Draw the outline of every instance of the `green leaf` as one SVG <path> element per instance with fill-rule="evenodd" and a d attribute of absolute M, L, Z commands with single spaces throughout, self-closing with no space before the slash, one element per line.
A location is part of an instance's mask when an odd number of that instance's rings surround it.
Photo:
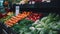
<path fill-rule="evenodd" d="M 41 20 L 41 22 L 45 22 L 47 19 L 47 17 L 43 17 Z"/>
<path fill-rule="evenodd" d="M 43 30 L 40 30 L 42 31 L 38 34 L 45 34 Z"/>
<path fill-rule="evenodd" d="M 53 31 L 51 30 L 50 29 L 49 34 L 53 34 Z"/>
<path fill-rule="evenodd" d="M 34 27 L 36 28 L 40 28 L 44 27 L 40 24 L 39 24 Z"/>

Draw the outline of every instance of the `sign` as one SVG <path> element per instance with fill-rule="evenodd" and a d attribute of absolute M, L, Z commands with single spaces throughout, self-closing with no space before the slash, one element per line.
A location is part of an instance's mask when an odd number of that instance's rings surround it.
<path fill-rule="evenodd" d="M 19 6 L 16 6 L 15 13 L 17 16 L 19 13 Z"/>
<path fill-rule="evenodd" d="M 42 0 L 42 2 L 51 2 L 51 0 Z"/>

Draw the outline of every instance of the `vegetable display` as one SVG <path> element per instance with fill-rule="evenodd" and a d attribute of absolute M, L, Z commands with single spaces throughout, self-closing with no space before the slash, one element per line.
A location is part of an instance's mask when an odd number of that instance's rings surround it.
<path fill-rule="evenodd" d="M 25 18 L 20 21 L 13 26 L 12 29 L 14 29 L 14 31 L 18 34 L 58 34 L 59 32 L 57 31 L 60 31 L 60 26 L 59 28 L 60 24 L 60 18 L 58 17 L 60 17 L 57 13 L 57 15 L 55 14 L 51 14 L 51 12 L 48 16 L 44 17 L 41 19 L 40 20 L 38 19 L 35 21 L 34 21 L 30 19 Z M 28 16 L 29 18 L 32 14 L 29 16 Z"/>
<path fill-rule="evenodd" d="M 26 18 L 26 19 L 30 20 L 35 21 L 39 19 L 44 15 L 41 13 L 37 14 L 39 13 L 32 13 L 31 15 Z"/>
<path fill-rule="evenodd" d="M 24 19 L 20 21 L 13 26 L 12 25 L 12 29 L 14 29 L 14 31 L 18 34 L 22 34 L 25 33 L 23 34 L 30 33 L 29 27 L 30 27 L 33 22 L 33 21 L 25 19 Z"/>
<path fill-rule="evenodd" d="M 60 16 L 59 15 L 51 14 L 47 15 L 49 16 L 44 17 L 40 20 L 37 20 L 34 24 L 33 22 L 32 27 L 28 28 L 34 33 L 41 34 L 58 34 L 60 32 L 58 32 L 60 29 L 59 25 L 60 27 Z M 36 33 L 35 31 L 36 29 Z"/>
<path fill-rule="evenodd" d="M 57 14 L 53 13 L 55 14 L 49 13 L 49 15 L 47 15 L 44 17 L 43 18 L 44 14 L 40 13 L 27 12 L 26 13 L 25 11 L 21 13 L 16 16 L 14 16 L 14 14 L 9 12 L 7 15 L 9 15 L 5 18 L 0 19 L 0 21 L 5 22 L 5 23 L 7 26 L 12 28 L 15 32 L 15 33 L 20 34 L 60 34 L 59 32 L 60 30 L 60 15 L 58 14 Z"/>
<path fill-rule="evenodd" d="M 36 19 L 34 19 L 34 20 L 37 20 L 37 19 L 42 17 L 42 14 L 38 14 L 38 13 L 31 13 L 29 16 L 21 20 L 22 20 L 15 24 L 14 26 L 11 27 L 14 29 L 14 30 L 17 34 L 34 34 L 30 31 L 29 27 L 31 27 L 34 22 L 33 20 L 31 20 L 31 18 L 33 19 L 33 18 L 36 18 Z M 29 18 L 29 19 L 26 19 Z M 34 17 L 33 16 L 34 16 Z M 31 18 L 30 17 L 31 17 Z M 33 17 L 33 18 L 32 17 Z"/>
<path fill-rule="evenodd" d="M 13 12 L 9 12 L 5 15 L 4 16 L 3 18 L 1 15 L 2 19 L 1 17 L 0 21 L 4 23 L 4 22 L 8 20 L 13 16 L 14 16 L 14 13 Z"/>
<path fill-rule="evenodd" d="M 10 27 L 17 23 L 20 19 L 21 20 L 26 17 L 31 13 L 29 12 L 24 12 L 21 14 L 16 15 L 18 16 L 14 16 L 10 19 L 5 22 L 6 25 Z"/>

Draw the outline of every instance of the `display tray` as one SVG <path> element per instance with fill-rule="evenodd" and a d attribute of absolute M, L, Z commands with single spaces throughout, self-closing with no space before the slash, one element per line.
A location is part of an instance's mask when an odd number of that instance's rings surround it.
<path fill-rule="evenodd" d="M 0 22 L 0 34 L 16 34 L 13 30 L 12 28 L 6 26 L 4 23 Z"/>

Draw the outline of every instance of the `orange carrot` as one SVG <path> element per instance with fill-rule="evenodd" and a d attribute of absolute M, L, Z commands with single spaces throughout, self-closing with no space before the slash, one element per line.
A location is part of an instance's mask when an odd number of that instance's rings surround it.
<path fill-rule="evenodd" d="M 7 27 L 8 26 L 10 27 L 14 25 L 10 23 L 7 23 Z"/>
<path fill-rule="evenodd" d="M 12 18 L 10 20 L 14 21 L 16 19 Z"/>
<path fill-rule="evenodd" d="M 8 26 L 12 26 L 18 22 L 20 20 L 21 20 L 26 17 L 31 13 L 29 12 L 24 12 L 21 14 L 16 15 L 18 16 L 13 16 L 10 20 L 6 21 L 6 23 Z"/>

